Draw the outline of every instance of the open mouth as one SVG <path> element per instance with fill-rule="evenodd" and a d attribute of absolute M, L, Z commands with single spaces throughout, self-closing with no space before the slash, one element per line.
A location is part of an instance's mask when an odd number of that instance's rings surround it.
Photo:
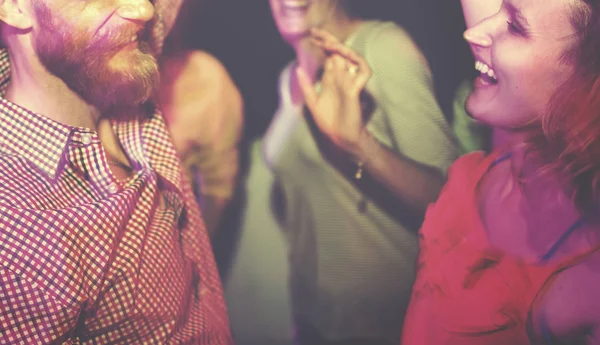
<path fill-rule="evenodd" d="M 307 0 L 281 0 L 281 3 L 284 9 L 287 10 L 295 11 L 306 10 L 309 6 L 311 1 Z"/>
<path fill-rule="evenodd" d="M 476 61 L 475 64 L 475 69 L 480 72 L 480 76 L 483 80 L 484 81 L 489 84 L 494 84 L 494 85 L 498 83 L 498 80 L 495 73 L 493 69 L 492 69 L 486 64 L 480 61 Z"/>

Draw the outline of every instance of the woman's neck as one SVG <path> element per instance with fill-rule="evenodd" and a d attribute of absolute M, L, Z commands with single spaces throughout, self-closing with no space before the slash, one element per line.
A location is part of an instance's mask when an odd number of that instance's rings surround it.
<path fill-rule="evenodd" d="M 531 136 L 531 131 L 523 129 L 508 129 L 504 128 L 494 127 L 492 131 L 492 135 L 491 139 L 492 143 L 492 150 L 503 151 L 517 151 L 525 147 L 528 140 Z"/>

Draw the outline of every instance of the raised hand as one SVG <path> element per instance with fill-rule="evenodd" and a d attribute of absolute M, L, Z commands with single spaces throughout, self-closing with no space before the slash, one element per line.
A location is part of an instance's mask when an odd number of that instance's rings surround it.
<path fill-rule="evenodd" d="M 300 67 L 296 70 L 299 83 L 307 106 L 312 114 L 314 121 L 320 130 L 324 134 L 337 146 L 355 156 L 359 155 L 359 142 L 366 133 L 365 124 L 361 113 L 360 94 L 371 76 L 371 69 L 363 58 L 349 48 L 345 46 L 331 34 L 319 29 L 312 29 L 312 40 L 316 45 L 324 50 L 327 55 L 324 65 L 324 70 L 321 82 L 321 89 L 318 93 L 305 72 Z"/>

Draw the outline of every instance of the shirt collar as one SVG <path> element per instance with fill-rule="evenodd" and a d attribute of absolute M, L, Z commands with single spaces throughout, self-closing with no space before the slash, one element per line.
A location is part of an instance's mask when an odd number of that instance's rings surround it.
<path fill-rule="evenodd" d="M 73 128 L 59 123 L 39 114 L 34 113 L 5 99 L 0 97 L 0 154 L 19 156 L 31 162 L 53 179 L 56 174 L 57 168 Z M 10 79 L 10 59 L 6 49 L 0 49 L 0 96 L 4 95 Z"/>

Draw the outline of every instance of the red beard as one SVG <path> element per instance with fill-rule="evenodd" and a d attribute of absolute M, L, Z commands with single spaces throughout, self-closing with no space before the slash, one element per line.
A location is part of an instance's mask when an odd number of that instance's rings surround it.
<path fill-rule="evenodd" d="M 62 80 L 74 91 L 90 104 L 103 111 L 115 108 L 136 106 L 144 103 L 152 97 L 159 80 L 159 73 L 155 58 L 149 53 L 150 49 L 146 42 L 140 42 L 138 47 L 132 49 L 126 46 L 131 43 L 132 38 L 140 36 L 141 28 L 132 24 L 126 24 L 92 36 L 83 28 L 77 28 L 73 25 L 68 25 L 52 15 L 50 10 L 42 1 L 34 1 L 35 11 L 40 24 L 40 32 L 35 41 L 35 48 L 42 63 L 48 71 Z M 116 59 L 122 60 L 116 62 L 118 69 L 109 65 Z"/>

